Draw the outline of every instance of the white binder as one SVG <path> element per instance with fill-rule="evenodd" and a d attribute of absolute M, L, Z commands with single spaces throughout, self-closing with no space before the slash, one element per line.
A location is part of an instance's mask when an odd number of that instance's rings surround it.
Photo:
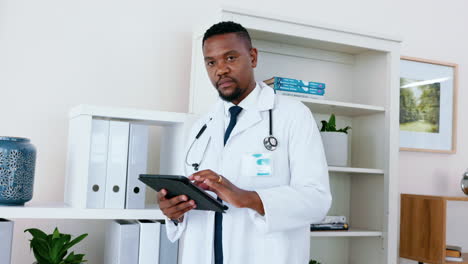
<path fill-rule="evenodd" d="M 161 224 L 161 228 L 160 235 L 159 264 L 177 264 L 178 262 L 178 256 L 179 240 L 173 243 L 168 239 L 166 231 L 166 225 L 162 223 Z"/>
<path fill-rule="evenodd" d="M 13 235 L 14 223 L 11 221 L 4 219 L 0 219 L 0 251 L 1 263 L 6 264 L 10 264 L 11 262 L 11 254 Z"/>
<path fill-rule="evenodd" d="M 140 225 L 136 221 L 116 220 L 111 222 L 107 231 L 106 236 L 106 242 L 104 258 L 104 264 L 138 264 L 139 259 L 139 239 L 140 231 L 139 232 Z"/>
<path fill-rule="evenodd" d="M 138 180 L 139 175 L 147 173 L 148 146 L 149 128 L 147 125 L 135 124 L 130 124 L 130 133 L 128 159 L 128 166 L 125 209 L 141 209 L 145 208 L 145 199 L 146 187 L 144 183 Z"/>
<path fill-rule="evenodd" d="M 129 123 L 120 121 L 110 121 L 109 126 L 109 136 L 107 166 L 107 171 L 105 197 L 105 208 L 124 209 L 125 205 L 126 184 L 127 168 L 128 147 L 129 137 Z"/>
<path fill-rule="evenodd" d="M 107 167 L 108 146 L 109 134 L 109 120 L 104 120 L 92 119 L 91 141 L 89 163 L 88 183 L 87 190 L 87 199 L 86 208 L 104 208 Z"/>
<path fill-rule="evenodd" d="M 139 264 L 155 264 L 159 263 L 159 253 L 161 224 L 159 222 L 148 220 L 139 220 L 140 228 L 140 239 L 139 260 Z"/>

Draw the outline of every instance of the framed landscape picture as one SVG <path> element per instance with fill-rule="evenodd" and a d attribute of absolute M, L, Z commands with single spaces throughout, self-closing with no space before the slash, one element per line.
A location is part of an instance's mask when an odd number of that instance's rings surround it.
<path fill-rule="evenodd" d="M 456 152 L 456 123 L 457 117 L 456 113 L 457 99 L 457 74 L 458 66 L 455 64 L 408 57 L 402 57 L 400 67 L 400 118 L 399 122 L 400 130 L 400 150 L 409 151 L 420 151 L 452 154 Z"/>

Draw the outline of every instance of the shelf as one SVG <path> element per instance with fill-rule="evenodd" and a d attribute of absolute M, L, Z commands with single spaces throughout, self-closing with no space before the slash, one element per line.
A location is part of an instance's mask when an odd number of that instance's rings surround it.
<path fill-rule="evenodd" d="M 384 174 L 384 170 L 379 169 L 361 168 L 346 167 L 328 166 L 329 172 L 346 173 L 365 174 Z"/>
<path fill-rule="evenodd" d="M 326 114 L 334 113 L 335 115 L 346 116 L 362 116 L 382 113 L 386 112 L 384 107 L 368 105 L 350 103 L 334 101 L 327 100 L 321 99 L 313 99 L 309 98 L 297 97 L 285 95 L 279 95 L 282 96 L 286 96 L 291 99 L 301 101 L 312 109 L 310 110 L 315 113 Z"/>
<path fill-rule="evenodd" d="M 157 125 L 170 125 L 176 123 L 182 123 L 186 121 L 189 114 L 172 112 L 156 111 L 129 108 L 113 107 L 107 107 L 88 105 L 78 105 L 71 110 L 69 116 L 70 118 L 74 118 L 81 115 L 93 116 L 94 117 L 110 118 L 134 121 L 140 121 L 148 123 L 153 123 Z"/>
<path fill-rule="evenodd" d="M 164 217 L 161 211 L 154 205 L 146 209 L 88 209 L 74 208 L 62 203 L 49 203 L 47 204 L 27 204 L 24 206 L 0 206 L 0 215 L 2 218 L 21 219 L 163 219 Z"/>
<path fill-rule="evenodd" d="M 468 253 L 462 253 L 463 262 L 462 260 L 462 262 L 448 261 L 444 262 L 447 264 L 468 264 Z"/>
<path fill-rule="evenodd" d="M 381 237 L 383 232 L 371 230 L 357 229 L 350 228 L 348 231 L 316 231 L 310 232 L 310 236 L 313 237 Z"/>

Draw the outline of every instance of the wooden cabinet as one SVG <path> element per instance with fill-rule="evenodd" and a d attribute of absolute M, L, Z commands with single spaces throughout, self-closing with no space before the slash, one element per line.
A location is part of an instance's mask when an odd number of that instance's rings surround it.
<path fill-rule="evenodd" d="M 454 263 L 463 263 L 468 264 L 468 253 L 463 254 L 464 262 L 457 262 L 445 261 L 447 208 L 447 201 L 468 201 L 468 197 L 427 196 L 423 195 L 401 194 L 400 237 L 400 257 L 417 261 L 420 263 L 443 264 Z"/>

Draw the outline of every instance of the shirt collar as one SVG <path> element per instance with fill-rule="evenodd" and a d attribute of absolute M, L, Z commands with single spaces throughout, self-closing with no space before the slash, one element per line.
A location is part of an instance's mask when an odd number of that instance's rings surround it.
<path fill-rule="evenodd" d="M 244 110 L 248 110 L 256 107 L 261 88 L 259 86 L 257 82 L 256 85 L 254 89 L 248 94 L 248 96 L 241 101 L 238 106 L 242 107 Z M 225 116 L 230 118 L 230 114 L 229 109 L 235 105 L 231 102 L 223 101 L 224 103 Z"/>

